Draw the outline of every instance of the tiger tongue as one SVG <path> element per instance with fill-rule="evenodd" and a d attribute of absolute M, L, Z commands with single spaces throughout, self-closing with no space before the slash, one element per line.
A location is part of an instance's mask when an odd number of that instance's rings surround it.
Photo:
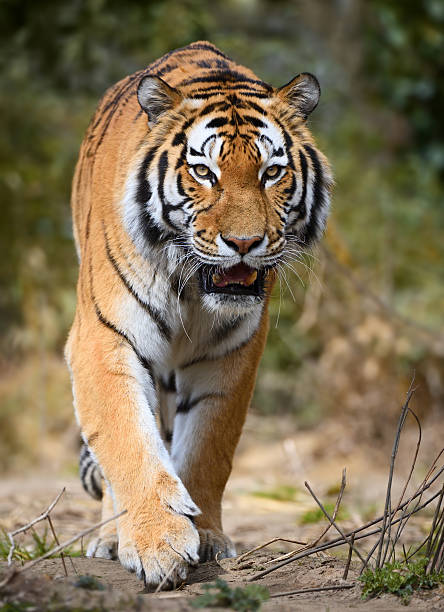
<path fill-rule="evenodd" d="M 212 280 L 215 286 L 220 287 L 224 287 L 230 284 L 240 284 L 245 286 L 249 286 L 253 284 L 257 277 L 257 271 L 242 263 L 241 263 L 229 268 L 223 269 L 218 273 L 212 275 Z"/>

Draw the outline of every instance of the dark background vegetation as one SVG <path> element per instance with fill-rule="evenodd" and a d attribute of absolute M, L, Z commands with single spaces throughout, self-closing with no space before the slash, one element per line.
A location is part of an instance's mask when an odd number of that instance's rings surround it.
<path fill-rule="evenodd" d="M 19 469 L 31 461 L 47 459 L 72 430 L 70 385 L 61 354 L 74 311 L 77 265 L 72 236 L 69 203 L 70 183 L 81 139 L 98 100 L 107 87 L 168 51 L 198 39 L 207 39 L 270 83 L 278 87 L 303 70 L 317 74 L 323 91 L 320 105 L 310 119 L 311 129 L 332 163 L 336 179 L 331 222 L 323 247 L 305 260 L 312 273 L 297 265 L 305 290 L 290 269 L 273 299 L 269 342 L 260 371 L 253 410 L 267 414 L 292 413 L 299 427 L 313 427 L 323 418 L 335 418 L 346 424 L 348 438 L 382 445 L 392 434 L 392 425 L 413 371 L 418 384 L 416 408 L 425 422 L 442 429 L 444 383 L 442 314 L 444 306 L 443 228 L 444 124 L 442 117 L 444 86 L 444 3 L 440 0 L 149 0 L 80 0 L 62 1 L 2 0 L 0 7 L 0 203 L 0 467 Z M 35 441 L 44 434 L 45 446 Z"/>

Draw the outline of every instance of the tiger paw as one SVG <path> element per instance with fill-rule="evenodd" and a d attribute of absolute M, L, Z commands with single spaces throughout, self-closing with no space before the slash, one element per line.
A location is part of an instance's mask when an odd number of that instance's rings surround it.
<path fill-rule="evenodd" d="M 199 528 L 200 543 L 199 552 L 199 559 L 201 563 L 215 559 L 231 558 L 236 556 L 236 549 L 231 541 L 222 531 L 215 529 L 207 529 Z"/>
<path fill-rule="evenodd" d="M 186 516 L 166 510 L 162 517 L 153 517 L 143 525 L 139 516 L 138 525 L 144 528 L 135 532 L 129 540 L 121 532 L 119 543 L 118 556 L 121 563 L 128 571 L 135 572 L 139 579 L 144 580 L 146 587 L 151 590 L 161 585 L 162 590 L 174 588 L 187 578 L 189 566 L 196 566 L 199 560 L 199 535 L 191 520 Z"/>
<path fill-rule="evenodd" d="M 160 585 L 164 589 L 173 588 L 187 577 L 189 566 L 196 566 L 199 560 L 199 534 L 193 523 L 193 517 L 201 513 L 181 482 L 168 476 L 159 474 L 155 488 L 156 494 L 150 499 L 137 506 L 135 505 L 119 520 L 119 541 L 118 556 L 121 563 L 128 570 L 135 573 L 140 578 L 150 590 Z"/>
<path fill-rule="evenodd" d="M 89 544 L 87 550 L 86 556 L 92 558 L 100 558 L 114 560 L 118 559 L 117 551 L 118 547 L 118 543 L 117 536 L 113 537 L 105 538 L 100 537 L 93 539 Z"/>

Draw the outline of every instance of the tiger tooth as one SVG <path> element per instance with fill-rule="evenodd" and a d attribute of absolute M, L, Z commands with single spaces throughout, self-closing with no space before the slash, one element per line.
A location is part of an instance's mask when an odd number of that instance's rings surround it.
<path fill-rule="evenodd" d="M 222 276 L 216 273 L 212 275 L 212 280 L 214 284 L 217 284 L 221 282 L 222 280 Z"/>
<path fill-rule="evenodd" d="M 257 278 L 257 272 L 255 269 L 251 274 L 245 281 L 245 285 L 248 286 L 249 286 L 255 282 Z"/>

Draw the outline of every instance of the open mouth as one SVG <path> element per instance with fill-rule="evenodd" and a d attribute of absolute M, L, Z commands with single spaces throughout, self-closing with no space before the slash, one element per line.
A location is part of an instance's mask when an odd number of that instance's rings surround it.
<path fill-rule="evenodd" d="M 205 265 L 200 268 L 199 273 L 201 288 L 206 293 L 219 293 L 233 295 L 239 295 L 262 296 L 264 292 L 265 270 L 252 268 L 243 263 L 240 263 L 229 268 L 221 268 L 217 266 Z"/>

